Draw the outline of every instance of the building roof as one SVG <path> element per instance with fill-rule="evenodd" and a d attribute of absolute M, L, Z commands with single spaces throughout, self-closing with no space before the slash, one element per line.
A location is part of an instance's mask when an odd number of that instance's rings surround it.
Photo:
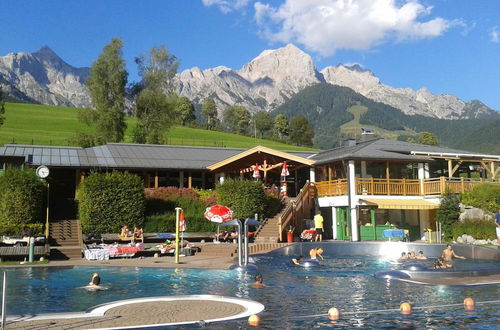
<path fill-rule="evenodd" d="M 266 154 L 278 159 L 287 160 L 293 161 L 300 164 L 310 166 L 314 164 L 314 161 L 303 156 L 311 157 L 315 153 L 309 153 L 309 154 L 302 152 L 298 156 L 297 153 L 280 151 L 272 149 L 267 147 L 261 146 L 256 146 L 256 147 L 243 151 L 226 159 L 219 161 L 207 167 L 213 171 L 224 167 L 230 164 L 238 163 L 238 161 L 243 161 L 248 164 L 249 159 L 253 163 L 263 161 L 251 156 L 257 155 L 262 156 Z M 241 163 L 239 166 L 241 167 Z"/>
<path fill-rule="evenodd" d="M 459 150 L 436 146 L 425 145 L 381 138 L 377 138 L 371 140 L 359 142 L 354 145 L 337 148 L 318 153 L 310 158 L 316 161 L 314 165 L 320 165 L 341 160 L 354 160 L 358 159 L 369 160 L 395 160 L 420 162 L 424 160 L 431 161 L 437 154 L 446 154 L 461 155 L 461 157 L 467 156 L 471 158 L 483 158 L 487 157 L 498 158 L 498 156 L 490 155 L 479 155 L 469 151 Z"/>
<path fill-rule="evenodd" d="M 52 167 L 96 168 L 145 169 L 181 169 L 206 170 L 208 166 L 246 151 L 249 149 L 213 147 L 179 146 L 113 143 L 109 143 L 105 145 L 87 148 L 75 147 L 7 144 L 0 148 L 0 157 L 17 157 L 23 159 L 28 164 L 33 166 L 44 165 Z M 309 157 L 315 152 L 290 151 L 286 153 L 299 157 Z"/>

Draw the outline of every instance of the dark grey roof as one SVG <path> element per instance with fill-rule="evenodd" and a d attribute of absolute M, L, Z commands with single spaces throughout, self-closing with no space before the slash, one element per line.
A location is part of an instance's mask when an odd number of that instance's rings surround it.
<path fill-rule="evenodd" d="M 8 144 L 0 148 L 0 156 L 7 156 L 24 158 L 27 163 L 34 166 L 42 165 L 57 167 L 67 167 L 90 168 L 100 167 L 109 168 L 144 168 L 167 169 L 204 169 L 209 165 L 239 153 L 247 149 L 180 146 L 125 144 L 117 144 L 111 143 L 105 145 L 87 148 L 51 146 L 41 146 Z"/>
<path fill-rule="evenodd" d="M 378 138 L 371 140 L 357 143 L 356 145 L 348 147 L 342 147 L 321 152 L 311 157 L 311 159 L 316 160 L 315 166 L 340 160 L 358 159 L 377 160 L 392 160 L 415 161 L 422 161 L 423 157 L 417 157 L 411 154 L 412 151 L 436 153 L 453 153 L 474 155 L 475 153 L 467 151 L 452 149 L 441 147 L 418 144 L 401 141 Z M 431 160 L 430 156 L 427 160 Z"/>

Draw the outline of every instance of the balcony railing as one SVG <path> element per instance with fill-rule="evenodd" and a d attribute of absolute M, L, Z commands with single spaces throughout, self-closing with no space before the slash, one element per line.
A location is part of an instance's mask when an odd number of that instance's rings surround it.
<path fill-rule="evenodd" d="M 477 184 L 484 182 L 483 180 L 475 179 L 438 177 L 440 178 L 422 179 L 390 179 L 358 178 L 355 179 L 355 187 L 357 195 L 379 195 L 402 196 L 412 196 L 439 195 L 443 194 L 447 189 L 456 193 L 462 193 L 470 190 Z M 348 186 L 347 179 L 340 179 L 336 180 L 316 182 L 317 191 L 318 197 L 335 196 L 348 195 Z"/>

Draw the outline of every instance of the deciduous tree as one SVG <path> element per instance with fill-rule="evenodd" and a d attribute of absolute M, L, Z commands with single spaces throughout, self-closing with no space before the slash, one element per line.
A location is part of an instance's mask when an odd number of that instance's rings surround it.
<path fill-rule="evenodd" d="M 5 105 L 4 103 L 2 90 L 0 88 L 0 127 L 2 126 L 5 120 Z"/>
<path fill-rule="evenodd" d="M 268 112 L 264 111 L 260 111 L 254 114 L 255 129 L 259 132 L 261 137 L 273 127 L 273 121 Z"/>
<path fill-rule="evenodd" d="M 291 120 L 289 128 L 289 137 L 291 142 L 297 145 L 312 146 L 313 144 L 312 140 L 314 136 L 314 132 L 313 128 L 309 123 L 306 118 L 302 115 L 297 115 Z"/>
<path fill-rule="evenodd" d="M 196 119 L 194 106 L 192 102 L 186 97 L 184 96 L 177 99 L 175 110 L 176 114 L 177 121 L 183 126 L 184 126 L 189 123 L 194 121 Z"/>
<path fill-rule="evenodd" d="M 214 128 L 217 124 L 217 108 L 215 102 L 212 98 L 207 98 L 203 100 L 201 113 L 202 117 L 206 120 L 207 124 L 207 128 L 210 129 Z"/>
<path fill-rule="evenodd" d="M 126 128 L 125 117 L 125 89 L 128 74 L 125 68 L 125 62 L 122 55 L 123 41 L 118 38 L 113 38 L 110 44 L 106 45 L 98 58 L 92 65 L 90 69 L 90 75 L 86 82 L 86 84 L 89 89 L 92 101 L 96 109 L 96 115 L 90 125 L 95 125 L 96 133 L 96 139 L 98 143 L 115 142 L 119 142 L 123 140 L 124 134 Z"/>
<path fill-rule="evenodd" d="M 165 139 L 165 134 L 174 123 L 175 115 L 175 108 L 177 100 L 177 96 L 172 94 L 175 86 L 173 80 L 178 68 L 179 63 L 176 57 L 168 52 L 169 51 L 163 46 L 152 48 L 147 56 L 143 54 L 136 58 L 140 75 L 142 79 L 140 91 L 136 97 L 135 110 L 135 114 L 138 119 L 138 124 L 134 129 L 133 140 L 138 143 L 144 142 L 157 144 L 164 143 Z"/>
<path fill-rule="evenodd" d="M 278 114 L 274 119 L 274 129 L 279 139 L 283 139 L 284 137 L 288 135 L 288 131 L 289 127 L 288 118 L 283 114 Z"/>
<path fill-rule="evenodd" d="M 438 145 L 438 140 L 437 136 L 429 132 L 420 132 L 419 135 L 418 139 L 418 143 L 427 145 L 431 145 L 435 146 Z"/>
<path fill-rule="evenodd" d="M 227 129 L 233 132 L 241 133 L 245 133 L 247 131 L 250 121 L 250 113 L 245 107 L 241 106 L 232 106 L 227 108 L 224 112 L 224 123 Z"/>

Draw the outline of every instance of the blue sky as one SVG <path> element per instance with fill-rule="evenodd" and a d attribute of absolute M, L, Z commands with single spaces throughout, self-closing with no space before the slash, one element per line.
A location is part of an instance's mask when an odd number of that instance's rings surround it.
<path fill-rule="evenodd" d="M 434 94 L 453 94 L 466 101 L 477 99 L 500 111 L 500 1 L 496 0 L 286 0 L 154 0 L 140 1 L 118 0 L 52 0 L 48 1 L 28 0 L 0 0 L 0 56 L 13 52 L 34 52 L 46 44 L 64 60 L 74 66 L 90 66 L 113 36 L 124 40 L 124 54 L 130 75 L 128 81 L 138 81 L 137 72 L 133 59 L 153 46 L 165 45 L 181 62 L 180 70 L 197 66 L 203 69 L 222 65 L 238 70 L 265 49 L 272 49 L 293 43 L 311 55 L 319 71 L 329 65 L 358 63 L 375 73 L 383 83 L 396 87 L 427 88 Z"/>

